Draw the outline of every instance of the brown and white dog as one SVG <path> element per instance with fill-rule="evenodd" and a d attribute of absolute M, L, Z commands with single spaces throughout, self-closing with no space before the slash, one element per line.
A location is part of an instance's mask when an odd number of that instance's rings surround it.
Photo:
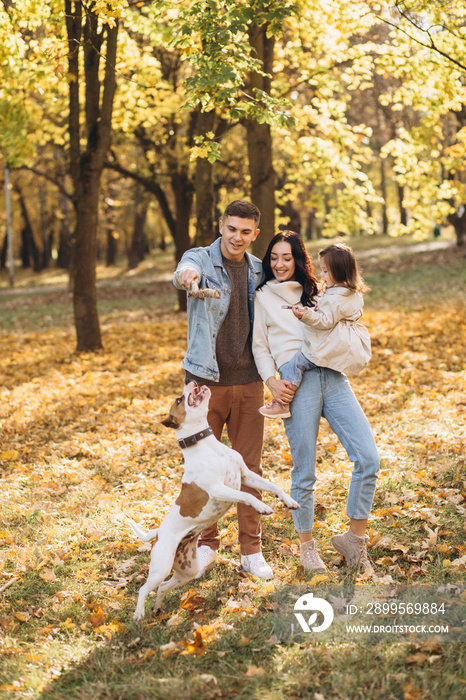
<path fill-rule="evenodd" d="M 253 507 L 261 514 L 272 514 L 272 508 L 248 493 L 240 491 L 241 484 L 273 493 L 292 509 L 300 508 L 298 504 L 278 486 L 259 476 L 248 469 L 240 454 L 217 440 L 207 422 L 208 405 L 211 393 L 208 387 L 198 387 L 195 382 L 190 382 L 171 407 L 169 415 L 162 423 L 173 428 L 182 450 L 185 462 L 180 494 L 164 520 L 158 528 L 144 533 L 134 521 L 129 520 L 130 525 L 136 535 L 143 541 L 154 541 L 147 581 L 140 589 L 136 608 L 133 619 L 139 620 L 144 617 L 146 599 L 150 591 L 158 589 L 153 611 L 160 609 L 163 597 L 168 591 L 193 579 L 199 571 L 197 556 L 198 539 L 201 532 L 220 518 L 234 502 L 240 502 Z M 169 580 L 163 581 L 174 567 L 174 573 Z"/>

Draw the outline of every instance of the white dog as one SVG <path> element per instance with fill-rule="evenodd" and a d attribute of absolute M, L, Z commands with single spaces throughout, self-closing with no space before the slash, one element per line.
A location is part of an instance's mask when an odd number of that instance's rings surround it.
<path fill-rule="evenodd" d="M 197 556 L 198 537 L 203 530 L 218 520 L 234 502 L 240 502 L 253 507 L 260 513 L 268 515 L 273 512 L 271 508 L 253 496 L 240 490 L 241 484 L 273 493 L 292 509 L 296 509 L 300 506 L 279 487 L 249 470 L 240 454 L 217 440 L 207 422 L 208 405 L 211 391 L 205 386 L 199 388 L 194 381 L 186 385 L 183 393 L 172 405 L 169 415 L 162 423 L 166 426 L 174 428 L 185 462 L 181 491 L 165 519 L 158 528 L 147 532 L 142 531 L 134 521 L 129 521 L 134 532 L 143 541 L 153 541 L 148 579 L 140 589 L 137 606 L 133 618 L 138 621 L 144 617 L 146 599 L 149 592 L 158 588 L 153 611 L 160 609 L 164 596 L 168 591 L 193 579 L 199 571 Z M 174 567 L 174 573 L 169 580 L 163 581 Z"/>

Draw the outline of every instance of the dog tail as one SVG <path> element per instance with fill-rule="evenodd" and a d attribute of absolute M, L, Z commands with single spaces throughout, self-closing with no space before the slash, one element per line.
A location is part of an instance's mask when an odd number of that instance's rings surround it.
<path fill-rule="evenodd" d="M 156 528 L 146 532 L 141 529 L 132 519 L 128 519 L 129 524 L 133 531 L 142 541 L 147 542 L 156 539 L 157 537 L 158 528 Z"/>

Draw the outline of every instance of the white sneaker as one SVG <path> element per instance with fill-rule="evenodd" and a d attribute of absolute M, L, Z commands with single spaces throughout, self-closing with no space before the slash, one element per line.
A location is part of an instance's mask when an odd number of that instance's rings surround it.
<path fill-rule="evenodd" d="M 202 545 L 198 547 L 197 554 L 198 558 L 199 570 L 195 577 L 197 579 L 204 575 L 205 572 L 210 569 L 214 566 L 217 560 L 217 551 L 213 549 L 207 545 Z"/>
<path fill-rule="evenodd" d="M 260 552 L 249 555 L 241 555 L 241 565 L 244 570 L 257 576 L 262 579 L 269 579 L 273 577 L 273 571 L 269 565 L 266 562 L 261 552 Z"/>

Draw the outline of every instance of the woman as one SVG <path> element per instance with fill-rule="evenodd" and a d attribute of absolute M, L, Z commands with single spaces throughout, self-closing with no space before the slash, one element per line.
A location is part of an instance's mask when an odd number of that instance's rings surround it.
<path fill-rule="evenodd" d="M 336 434 L 354 465 L 347 503 L 347 515 L 350 520 L 350 528 L 343 534 L 332 537 L 332 544 L 351 566 L 361 565 L 365 574 L 372 574 L 373 570 L 367 556 L 367 537 L 365 533 L 374 495 L 379 467 L 379 457 L 370 425 L 355 396 L 345 375 L 325 367 L 316 367 L 304 373 L 303 381 L 295 393 L 289 381 L 276 378 L 276 372 L 302 347 L 304 324 L 293 314 L 289 307 L 298 305 L 311 306 L 318 291 L 313 266 L 300 236 L 291 230 L 278 233 L 271 241 L 263 260 L 265 280 L 256 292 L 253 337 L 253 351 L 258 371 L 276 400 L 283 404 L 293 401 L 293 414 L 283 420 L 293 460 L 291 495 L 300 505 L 300 509 L 292 512 L 300 543 L 300 561 L 306 570 L 312 572 L 327 571 L 319 554 L 312 534 L 314 522 L 314 487 L 316 479 L 316 445 L 321 415 L 325 417 Z"/>

